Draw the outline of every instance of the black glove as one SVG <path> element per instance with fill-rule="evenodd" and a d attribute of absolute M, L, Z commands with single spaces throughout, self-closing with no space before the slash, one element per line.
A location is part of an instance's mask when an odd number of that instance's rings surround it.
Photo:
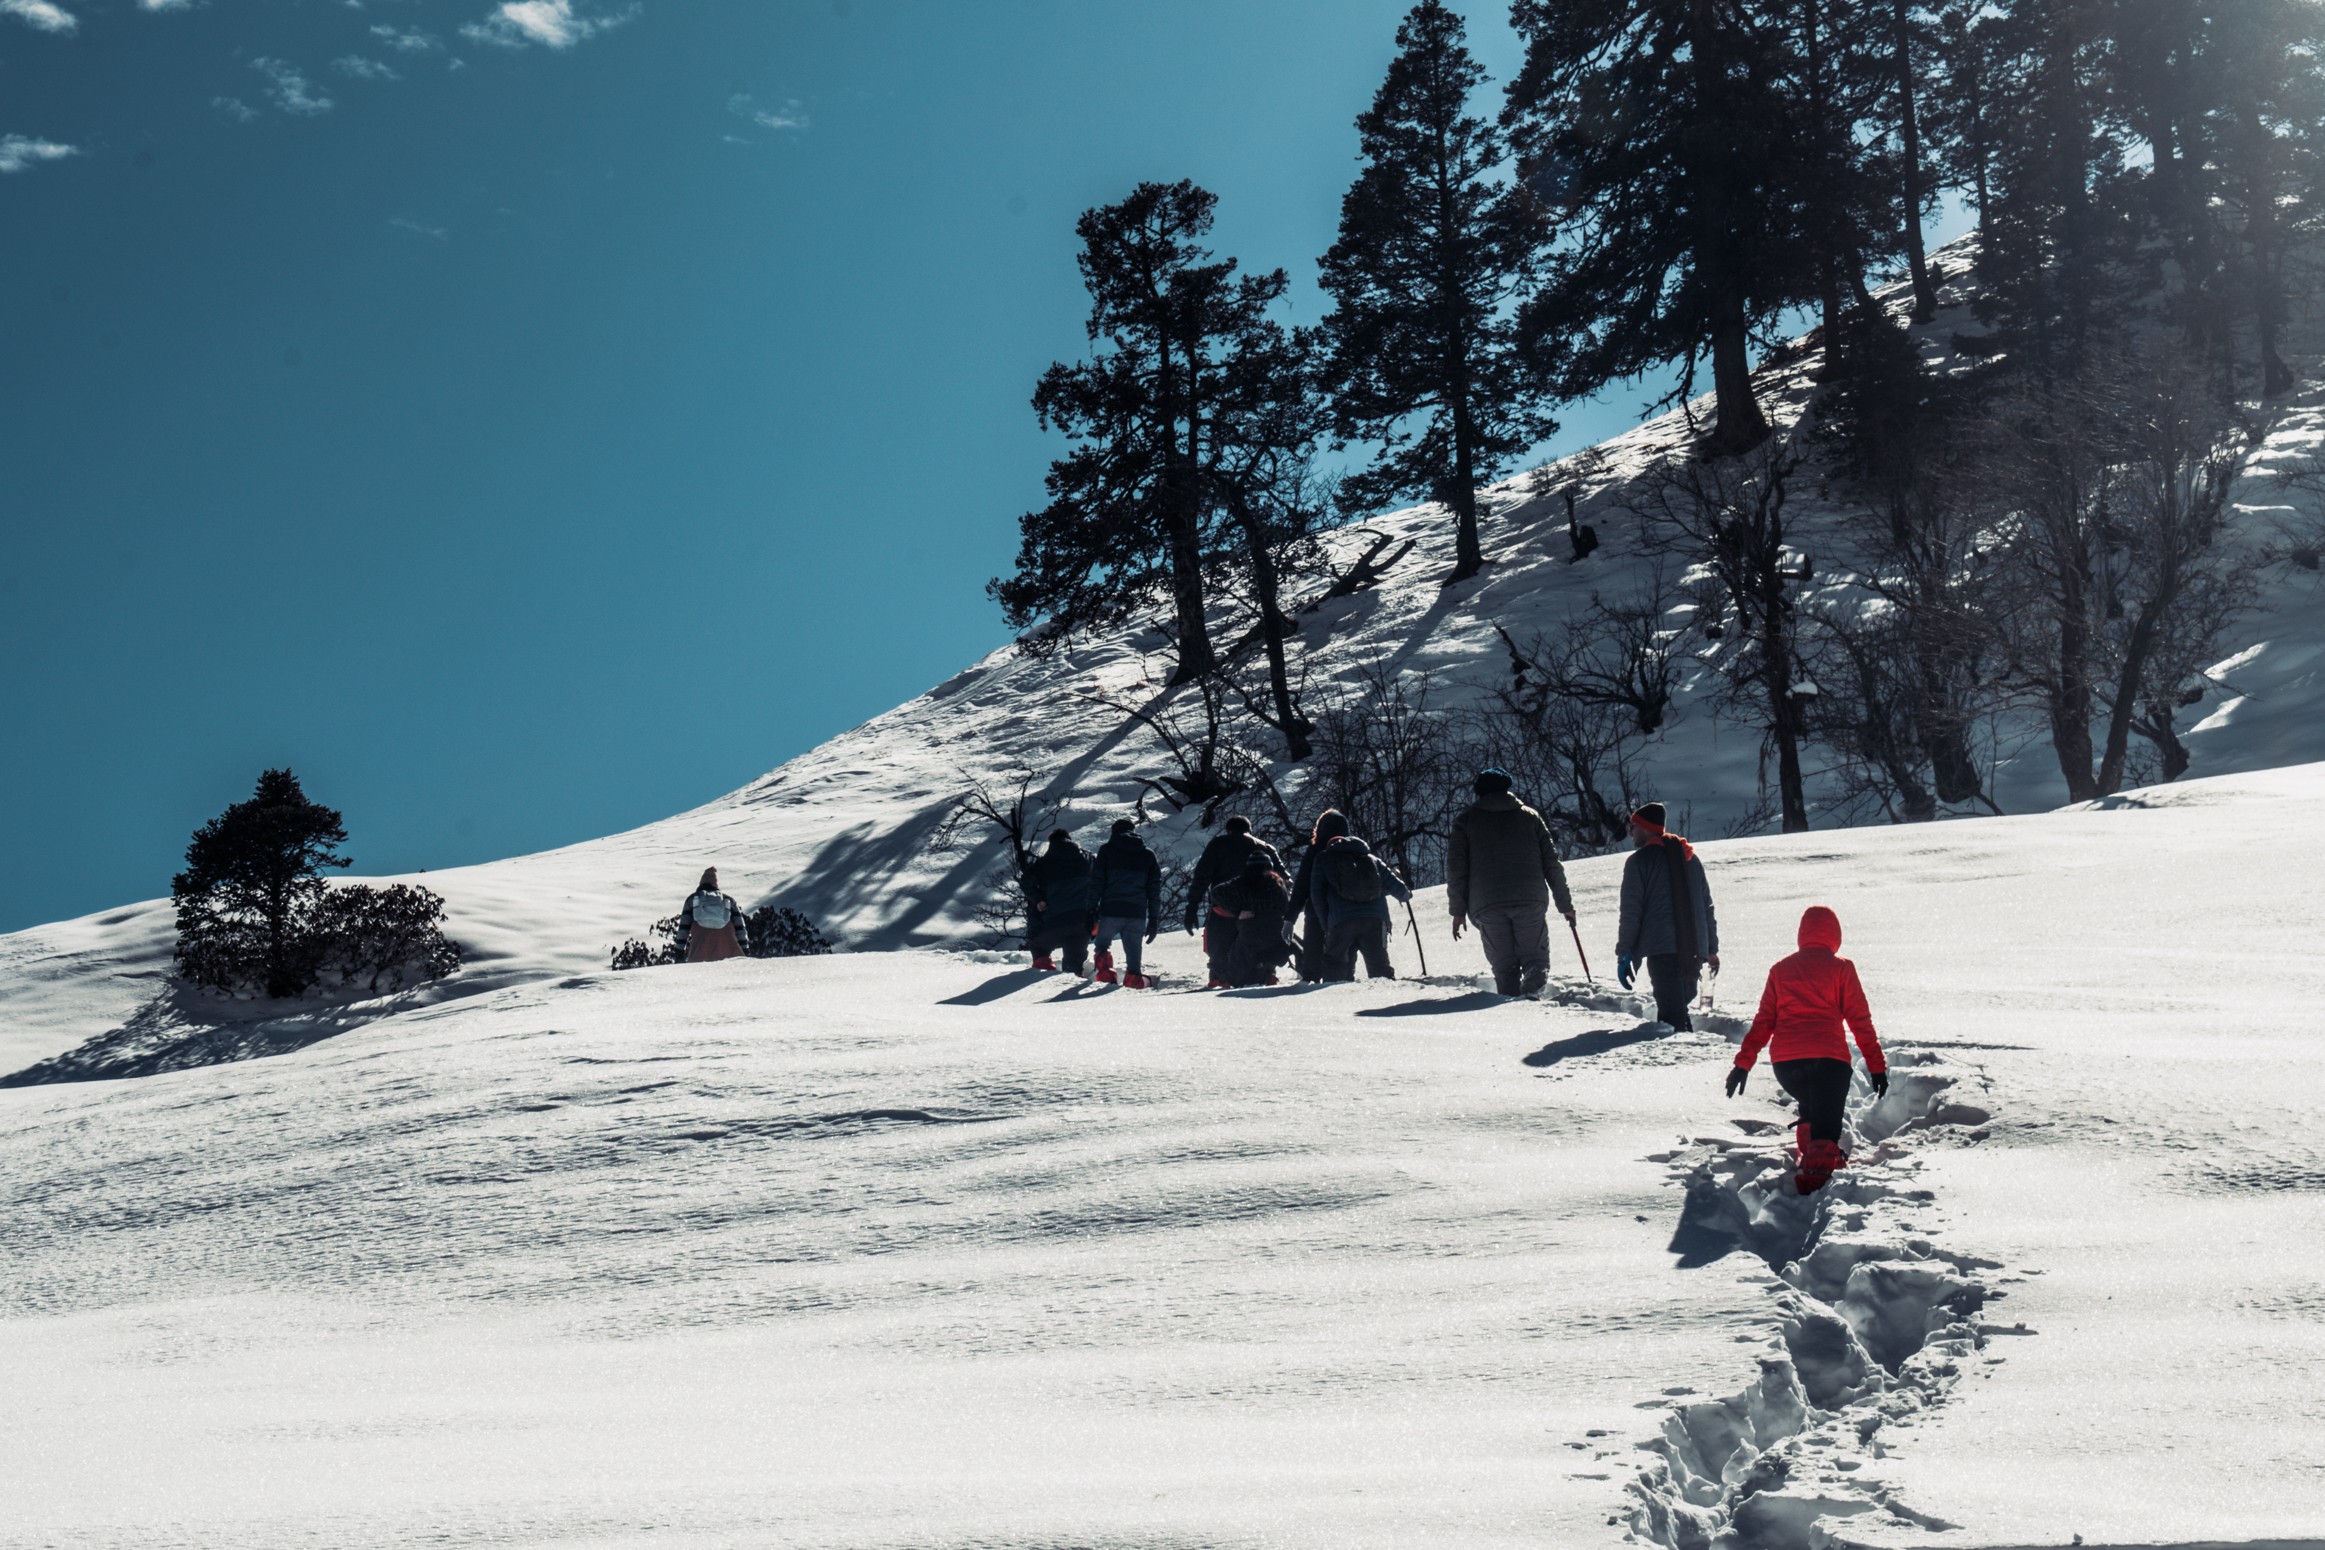
<path fill-rule="evenodd" d="M 1739 1066 L 1732 1066 L 1726 1079 L 1726 1092 L 1728 1097 L 1733 1098 L 1744 1092 L 1749 1073 L 1748 1068 Z"/>
<path fill-rule="evenodd" d="M 1155 941 L 1159 933 L 1159 926 L 1150 924 L 1145 937 L 1146 943 L 1151 944 Z"/>
<path fill-rule="evenodd" d="M 1889 1090 L 1889 1076 L 1885 1071 L 1869 1073 L 1869 1082 L 1877 1098 L 1885 1097 Z"/>

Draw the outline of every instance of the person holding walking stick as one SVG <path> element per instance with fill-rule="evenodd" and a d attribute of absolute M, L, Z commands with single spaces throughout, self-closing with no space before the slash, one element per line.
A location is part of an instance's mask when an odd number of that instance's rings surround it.
<path fill-rule="evenodd" d="M 1538 997 L 1546 987 L 1549 967 L 1548 911 L 1553 902 L 1572 930 L 1577 916 L 1555 843 L 1539 813 L 1514 797 L 1512 777 L 1497 768 L 1480 771 L 1473 785 L 1476 800 L 1455 819 L 1448 844 L 1447 901 L 1456 941 L 1472 923 L 1493 973 L 1497 992 L 1506 996 Z"/>

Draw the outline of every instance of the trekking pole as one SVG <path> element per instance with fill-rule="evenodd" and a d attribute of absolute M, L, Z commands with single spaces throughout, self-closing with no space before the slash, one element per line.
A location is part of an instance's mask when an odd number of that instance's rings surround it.
<path fill-rule="evenodd" d="M 1579 959 L 1584 969 L 1587 983 L 1595 990 L 1595 980 L 1592 976 L 1576 922 L 1570 920 L 1570 929 Z"/>
<path fill-rule="evenodd" d="M 1411 904 L 1409 899 L 1405 901 L 1408 917 L 1409 928 L 1415 940 L 1416 952 L 1419 960 L 1422 975 L 1425 979 L 1428 975 L 1425 950 Z"/>

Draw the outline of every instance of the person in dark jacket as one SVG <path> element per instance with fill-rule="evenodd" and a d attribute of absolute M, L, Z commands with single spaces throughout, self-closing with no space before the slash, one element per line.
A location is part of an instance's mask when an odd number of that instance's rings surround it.
<path fill-rule="evenodd" d="M 1092 876 L 1095 915 L 1096 981 L 1116 983 L 1112 945 L 1118 936 L 1122 941 L 1127 972 L 1120 981 L 1128 988 L 1145 988 L 1150 982 L 1142 973 L 1142 944 L 1152 941 L 1160 926 L 1160 865 L 1154 853 L 1136 835 L 1133 819 L 1116 819 L 1109 839 L 1097 854 Z"/>
<path fill-rule="evenodd" d="M 1719 969 L 1718 926 L 1702 862 L 1684 838 L 1666 831 L 1666 810 L 1661 803 L 1647 803 L 1631 817 L 1634 850 L 1624 865 L 1620 896 L 1620 920 L 1617 943 L 1618 979 L 1625 989 L 1631 988 L 1638 965 L 1643 959 L 1653 991 L 1658 1019 L 1678 1031 L 1692 1030 L 1689 1006 L 1698 990 L 1702 968 Z"/>
<path fill-rule="evenodd" d="M 1185 911 L 1185 929 L 1193 934 L 1200 916 L 1203 922 L 1203 944 L 1210 971 L 1210 986 L 1228 983 L 1223 971 L 1234 949 L 1238 929 L 1236 912 L 1220 907 L 1216 896 L 1220 889 L 1236 882 L 1253 859 L 1262 861 L 1275 871 L 1283 870 L 1275 849 L 1252 833 L 1249 819 L 1238 815 L 1227 818 L 1223 833 L 1207 844 L 1192 873 Z"/>
<path fill-rule="evenodd" d="M 1276 984 L 1276 970 L 1290 958 L 1287 885 L 1269 856 L 1254 855 L 1238 876 L 1213 890 L 1214 909 L 1236 922 L 1232 948 L 1216 972 L 1221 985 L 1236 987 Z"/>
<path fill-rule="evenodd" d="M 1572 898 L 1554 842 L 1541 815 L 1514 797 L 1510 775 L 1490 768 L 1475 777 L 1476 801 L 1455 819 L 1447 848 L 1447 901 L 1454 939 L 1460 939 L 1465 924 L 1474 924 L 1501 995 L 1536 996 L 1546 987 L 1549 964 L 1548 908 L 1553 901 L 1570 925 L 1576 918 Z"/>
<path fill-rule="evenodd" d="M 1082 974 L 1088 957 L 1094 902 L 1091 859 L 1063 829 L 1053 832 L 1043 855 L 1028 860 L 1020 875 L 1028 912 L 1027 946 L 1037 970 L 1055 970 L 1060 957 L 1067 972 Z"/>
<path fill-rule="evenodd" d="M 744 955 L 747 951 L 747 922 L 737 901 L 720 891 L 716 867 L 709 867 L 702 875 L 697 889 L 682 905 L 678 915 L 682 960 L 689 963 L 718 961 Z"/>
<path fill-rule="evenodd" d="M 1327 809 L 1319 815 L 1313 826 L 1309 846 L 1303 855 L 1290 891 L 1287 918 L 1301 920 L 1297 957 L 1301 980 L 1316 983 L 1326 978 L 1323 948 L 1324 932 L 1314 898 L 1313 871 L 1318 854 L 1327 844 L 1351 832 L 1350 820 L 1337 809 Z"/>
<path fill-rule="evenodd" d="M 1363 840 L 1352 835 L 1340 837 L 1315 853 L 1311 892 L 1323 928 L 1324 979 L 1346 981 L 1355 979 L 1355 959 L 1361 951 L 1369 978 L 1395 978 L 1386 945 L 1391 922 L 1388 899 L 1410 900 L 1411 890 L 1387 863 L 1374 855 Z"/>

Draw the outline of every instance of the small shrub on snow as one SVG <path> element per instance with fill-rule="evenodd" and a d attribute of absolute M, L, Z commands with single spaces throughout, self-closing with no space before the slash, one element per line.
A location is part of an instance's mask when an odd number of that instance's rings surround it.
<path fill-rule="evenodd" d="M 443 978 L 460 967 L 462 949 L 442 932 L 444 901 L 430 890 L 406 884 L 377 888 L 359 883 L 327 891 L 317 915 L 325 966 L 347 985 L 362 981 L 370 992 L 402 988 L 408 978 L 422 984 Z"/>

